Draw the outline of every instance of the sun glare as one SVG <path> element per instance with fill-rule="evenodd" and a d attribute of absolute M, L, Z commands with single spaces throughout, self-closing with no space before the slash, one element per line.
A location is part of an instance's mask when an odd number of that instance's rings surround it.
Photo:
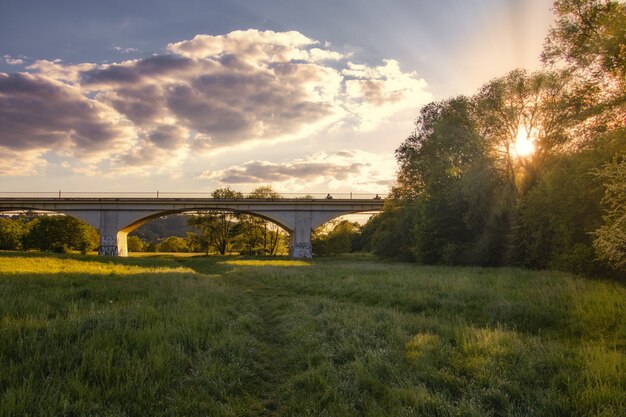
<path fill-rule="evenodd" d="M 517 134 L 515 144 L 515 154 L 519 157 L 525 157 L 531 155 L 535 150 L 535 139 L 532 130 L 530 135 L 525 127 L 520 127 Z"/>

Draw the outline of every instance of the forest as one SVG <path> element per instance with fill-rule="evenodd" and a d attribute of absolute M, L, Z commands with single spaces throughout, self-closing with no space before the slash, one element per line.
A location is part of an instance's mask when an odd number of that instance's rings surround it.
<path fill-rule="evenodd" d="M 543 69 L 533 73 L 520 68 L 488 82 L 472 96 L 459 96 L 428 104 L 422 108 L 415 122 L 415 131 L 397 148 L 398 178 L 384 211 L 371 219 L 362 230 L 364 244 L 380 257 L 430 264 L 497 266 L 503 265 L 555 269 L 590 275 L 623 275 L 626 264 L 626 8 L 622 1 L 559 0 L 552 5 L 555 18 L 541 54 Z"/>

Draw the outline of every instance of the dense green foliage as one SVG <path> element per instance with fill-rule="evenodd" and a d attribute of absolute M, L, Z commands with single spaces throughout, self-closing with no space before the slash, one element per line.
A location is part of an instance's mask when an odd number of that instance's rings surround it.
<path fill-rule="evenodd" d="M 605 213 L 603 217 L 604 223 L 595 233 L 595 239 L 594 244 L 601 258 L 607 261 L 616 268 L 626 269 L 626 161 L 623 160 L 619 161 L 616 160 L 605 165 L 597 171 L 597 175 L 604 185 L 606 190 L 602 202 L 605 207 Z"/>
<path fill-rule="evenodd" d="M 606 75 L 622 82 L 626 82 L 626 9 L 624 2 L 612 0 L 556 0 L 553 6 L 556 16 L 556 21 L 550 31 L 542 57 L 542 61 L 553 63 L 558 60 L 564 60 L 572 67 L 593 71 L 595 76 Z"/>
<path fill-rule="evenodd" d="M 51 216 L 43 215 L 39 216 L 30 214 L 0 218 L 0 249 L 9 250 L 34 249 L 51 252 L 67 252 L 73 250 L 85 253 L 99 247 L 99 236 L 96 230 L 84 222 L 70 216 L 55 215 Z"/>
<path fill-rule="evenodd" d="M 24 236 L 27 232 L 27 223 L 22 218 L 16 219 L 9 217 L 0 217 L 0 250 L 19 250 L 23 248 L 23 244 Z"/>
<path fill-rule="evenodd" d="M 139 237 L 134 235 L 131 235 L 127 237 L 127 248 L 129 252 L 141 252 L 145 250 L 147 246 L 145 242 L 140 238 Z"/>
<path fill-rule="evenodd" d="M 349 220 L 342 220 L 338 221 L 332 221 L 324 225 L 314 232 L 312 238 L 313 256 L 322 256 L 335 255 L 349 253 L 361 250 L 360 227 L 358 223 L 347 221 Z"/>
<path fill-rule="evenodd" d="M 0 416 L 100 415 L 115 416 L 356 416 L 496 416 L 505 415 L 622 416 L 626 410 L 626 354 L 626 289 L 619 283 L 586 280 L 563 273 L 500 269 L 433 267 L 341 259 L 317 260 L 315 264 L 281 259 L 247 261 L 241 258 L 205 257 L 102 258 L 86 256 L 50 256 L 3 253 L 0 262 Z"/>
<path fill-rule="evenodd" d="M 558 0 L 554 7 L 556 20 L 547 40 L 543 60 L 552 67 L 534 73 L 518 70 L 490 81 L 471 97 L 457 97 L 429 104 L 421 109 L 414 132 L 396 151 L 399 168 L 397 182 L 383 212 L 363 228 L 363 244 L 380 256 L 431 264 L 472 265 L 508 265 L 558 269 L 587 274 L 607 274 L 624 276 L 626 261 L 625 218 L 626 196 L 625 163 L 626 148 L 626 5 L 615 1 L 585 0 Z"/>

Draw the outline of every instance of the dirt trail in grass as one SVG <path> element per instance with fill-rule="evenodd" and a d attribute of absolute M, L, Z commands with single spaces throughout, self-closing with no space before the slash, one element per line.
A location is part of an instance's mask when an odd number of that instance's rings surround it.
<path fill-rule="evenodd" d="M 263 371 L 262 380 L 257 392 L 265 407 L 265 416 L 271 416 L 276 415 L 281 403 L 281 396 L 284 392 L 283 385 L 290 377 L 290 373 L 293 369 L 293 365 L 289 360 L 289 343 L 283 330 L 283 313 L 288 304 L 284 299 L 284 295 L 279 290 L 262 284 L 244 274 L 240 277 L 230 277 L 224 281 L 228 286 L 240 289 L 245 296 L 250 298 L 257 309 L 255 313 L 259 316 L 261 326 L 253 331 L 263 346 L 259 354 Z"/>

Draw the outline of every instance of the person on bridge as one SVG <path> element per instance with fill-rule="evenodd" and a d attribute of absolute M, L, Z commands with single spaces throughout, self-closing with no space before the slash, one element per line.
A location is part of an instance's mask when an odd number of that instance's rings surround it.
<path fill-rule="evenodd" d="M 326 199 L 333 199 L 333 197 L 328 193 L 326 197 Z"/>

